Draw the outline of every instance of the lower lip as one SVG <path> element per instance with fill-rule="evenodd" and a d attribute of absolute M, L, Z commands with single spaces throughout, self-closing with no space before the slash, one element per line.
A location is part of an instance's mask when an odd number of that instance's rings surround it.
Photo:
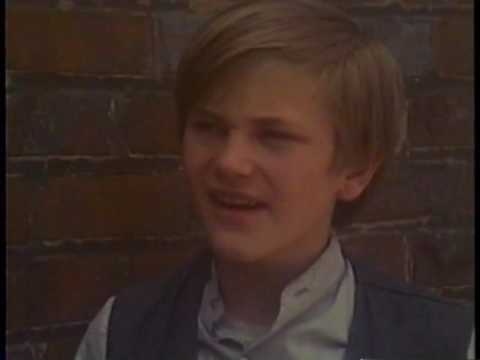
<path fill-rule="evenodd" d="M 216 218 L 223 224 L 227 226 L 232 226 L 236 228 L 241 227 L 245 227 L 250 225 L 257 220 L 260 215 L 265 211 L 266 207 L 265 206 L 257 207 L 259 208 L 247 209 L 237 208 L 224 206 L 216 201 L 210 198 L 210 203 L 215 211 Z"/>

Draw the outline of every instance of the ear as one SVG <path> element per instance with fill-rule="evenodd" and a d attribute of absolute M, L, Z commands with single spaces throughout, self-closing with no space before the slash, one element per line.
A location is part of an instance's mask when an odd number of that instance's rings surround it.
<path fill-rule="evenodd" d="M 343 201 L 352 201 L 358 198 L 364 191 L 373 179 L 374 175 L 379 167 L 382 161 L 370 161 L 368 165 L 359 169 L 352 169 L 345 171 L 345 176 L 342 184 L 337 193 L 337 199 Z"/>

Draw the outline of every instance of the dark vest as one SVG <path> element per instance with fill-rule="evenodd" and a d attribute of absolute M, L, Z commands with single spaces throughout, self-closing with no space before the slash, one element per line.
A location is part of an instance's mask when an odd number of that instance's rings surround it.
<path fill-rule="evenodd" d="M 358 360 L 362 358 L 368 358 L 392 360 L 419 359 L 465 359 L 468 345 L 473 327 L 473 310 L 471 306 L 421 294 L 401 284 L 395 284 L 386 279 L 382 275 L 350 260 L 354 271 L 356 284 L 354 312 L 346 355 L 347 360 Z M 165 281 L 148 283 L 125 290 L 116 297 L 110 318 L 107 346 L 107 360 L 158 360 L 162 359 L 187 360 L 197 360 L 197 319 L 204 288 L 210 273 L 210 256 L 203 255 Z"/>

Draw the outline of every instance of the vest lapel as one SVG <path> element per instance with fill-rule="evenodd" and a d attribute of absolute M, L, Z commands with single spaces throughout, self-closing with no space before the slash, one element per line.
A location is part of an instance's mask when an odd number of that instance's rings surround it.
<path fill-rule="evenodd" d="M 163 358 L 167 359 L 186 360 L 196 360 L 197 356 L 198 342 L 198 313 L 202 298 L 204 287 L 210 276 L 210 272 L 211 256 L 205 252 L 193 266 L 185 278 L 182 287 L 176 297 L 175 304 L 169 325 L 170 330 L 166 337 L 166 347 Z"/>
<path fill-rule="evenodd" d="M 373 348 L 373 341 L 376 340 L 372 338 L 371 323 L 371 310 L 367 295 L 364 289 L 358 281 L 358 275 L 355 273 L 356 282 L 355 291 L 354 312 L 352 322 L 349 333 L 348 344 L 346 352 L 346 360 L 358 360 L 364 358 L 366 358 L 372 354 Z"/>

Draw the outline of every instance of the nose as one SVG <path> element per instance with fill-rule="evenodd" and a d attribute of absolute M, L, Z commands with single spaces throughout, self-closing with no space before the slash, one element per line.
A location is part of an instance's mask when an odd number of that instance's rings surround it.
<path fill-rule="evenodd" d="M 218 155 L 216 158 L 216 169 L 219 175 L 238 178 L 239 177 L 247 177 L 253 173 L 254 167 L 254 161 L 252 145 L 245 137 L 240 134 L 231 133 L 226 139 L 223 147 L 219 151 Z"/>

